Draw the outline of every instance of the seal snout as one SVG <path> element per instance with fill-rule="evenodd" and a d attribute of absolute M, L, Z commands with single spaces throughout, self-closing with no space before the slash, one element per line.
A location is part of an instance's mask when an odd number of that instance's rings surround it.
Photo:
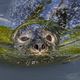
<path fill-rule="evenodd" d="M 33 45 L 33 48 L 39 51 L 45 50 L 47 46 L 43 43 L 37 43 Z"/>

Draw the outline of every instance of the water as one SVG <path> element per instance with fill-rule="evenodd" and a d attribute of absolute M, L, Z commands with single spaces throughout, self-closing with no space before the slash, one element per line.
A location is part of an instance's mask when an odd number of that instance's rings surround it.
<path fill-rule="evenodd" d="M 73 62 L 71 63 L 62 64 L 58 64 L 52 65 L 54 64 L 50 65 L 42 66 L 26 67 L 20 66 L 15 66 L 7 64 L 0 63 L 0 80 L 80 80 L 80 62 Z M 3 4 L 1 5 L 0 6 L 0 12 L 1 16 L 7 17 L 6 16 L 7 11 L 9 8 L 9 4 L 11 0 L 0 0 L 0 4 Z"/>
<path fill-rule="evenodd" d="M 25 67 L 15 66 L 4 64 L 0 64 L 0 79 L 3 80 L 80 80 L 80 62 L 74 62 L 72 63 L 61 64 L 55 65 L 57 64 L 53 65 L 40 66 L 36 67 Z"/>
<path fill-rule="evenodd" d="M 27 20 L 27 18 L 30 14 L 33 10 L 34 12 L 35 7 L 39 5 L 41 2 L 41 0 L 18 0 L 20 1 L 16 0 L 8 0 L 4 1 L 6 0 L 1 0 L 0 3 L 0 15 L 2 15 L 6 18 L 10 19 L 12 21 L 12 25 L 11 23 L 7 23 L 11 25 L 8 25 L 12 27 L 13 25 L 15 27 L 16 25 L 16 27 L 22 23 L 26 18 Z M 74 16 L 71 20 L 70 19 L 67 25 L 67 26 L 72 27 L 73 26 L 74 28 L 75 25 L 80 23 L 80 16 L 79 18 L 80 14 L 79 15 L 80 11 L 80 0 L 77 0 L 74 6 L 72 7 L 70 7 L 75 0 L 65 0 L 65 5 L 66 3 L 69 7 L 69 11 L 68 9 L 69 14 L 68 15 L 72 16 L 70 17 Z M 60 0 L 52 0 L 52 2 L 51 3 L 44 6 L 44 8 L 43 12 L 39 15 L 45 18 L 44 19 L 50 20 L 48 19 L 57 20 L 57 18 L 54 14 L 53 18 L 52 16 L 55 11 L 55 10 L 58 6 L 60 2 Z M 4 23 L 3 24 L 4 26 Z"/>

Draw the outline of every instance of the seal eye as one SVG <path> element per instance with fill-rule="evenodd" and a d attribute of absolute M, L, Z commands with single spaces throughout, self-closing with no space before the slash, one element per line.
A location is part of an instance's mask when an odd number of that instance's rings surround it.
<path fill-rule="evenodd" d="M 17 41 L 20 43 L 24 43 L 30 40 L 30 38 L 26 36 L 20 36 L 18 39 L 17 37 Z"/>
<path fill-rule="evenodd" d="M 49 33 L 46 37 L 46 40 L 51 43 L 54 43 L 55 41 L 55 36 L 50 34 Z"/>
<path fill-rule="evenodd" d="M 20 38 L 21 41 L 25 41 L 29 40 L 29 38 L 25 36 Z"/>
<path fill-rule="evenodd" d="M 52 39 L 51 35 L 47 35 L 46 38 L 48 41 L 52 41 Z"/>
<path fill-rule="evenodd" d="M 25 37 L 21 37 L 20 40 L 22 41 L 26 41 L 30 38 Z"/>

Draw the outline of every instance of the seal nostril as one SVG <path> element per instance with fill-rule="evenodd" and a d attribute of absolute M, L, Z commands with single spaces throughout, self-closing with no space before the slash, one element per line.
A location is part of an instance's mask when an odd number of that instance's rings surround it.
<path fill-rule="evenodd" d="M 42 44 L 42 49 L 45 49 L 46 45 L 45 47 L 45 44 Z"/>
<path fill-rule="evenodd" d="M 36 45 L 38 44 L 34 45 L 34 48 L 38 50 L 38 45 Z"/>

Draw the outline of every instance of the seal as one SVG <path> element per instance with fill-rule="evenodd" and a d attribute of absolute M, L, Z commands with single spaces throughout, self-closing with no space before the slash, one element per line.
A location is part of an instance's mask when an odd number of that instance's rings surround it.
<path fill-rule="evenodd" d="M 32 60 L 33 59 L 31 62 L 33 61 L 38 62 L 40 61 L 39 57 L 40 58 L 42 59 L 40 60 L 45 59 L 45 57 L 50 58 L 50 60 L 55 58 L 53 57 L 56 56 L 58 51 L 57 47 L 59 43 L 59 38 L 57 30 L 56 29 L 55 31 L 56 27 L 55 25 L 51 25 L 51 27 L 50 27 L 49 20 L 48 23 L 45 20 L 33 21 L 35 20 L 31 21 L 33 23 L 30 23 L 30 20 L 28 25 L 28 22 L 27 22 L 20 26 L 16 29 L 13 36 L 12 36 L 14 44 L 14 48 L 18 50 L 19 51 L 18 55 L 19 54 L 25 57 L 25 55 L 28 59 L 30 56 Z M 43 24 L 42 25 L 42 21 L 45 23 Z M 52 26 L 52 28 L 53 28 L 55 29 L 51 29 Z M 54 22 L 53 24 L 55 24 Z M 48 59 L 47 61 L 49 61 Z"/>

